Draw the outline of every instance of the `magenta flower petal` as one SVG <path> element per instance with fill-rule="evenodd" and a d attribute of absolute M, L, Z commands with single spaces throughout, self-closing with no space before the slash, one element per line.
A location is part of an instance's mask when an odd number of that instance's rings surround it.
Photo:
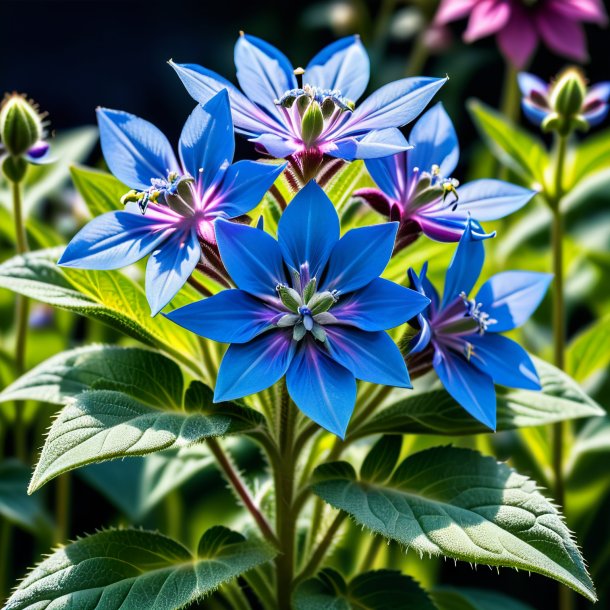
<path fill-rule="evenodd" d="M 502 0 L 482 0 L 473 9 L 469 20 L 468 27 L 464 34 L 464 40 L 469 43 L 498 32 L 507 24 L 511 16 L 511 6 Z"/>
<path fill-rule="evenodd" d="M 521 69 L 528 63 L 535 51 L 538 43 L 538 36 L 536 30 L 532 21 L 521 7 L 514 7 L 511 15 L 511 19 L 506 25 L 498 34 L 497 39 L 501 50 L 514 66 Z"/>
<path fill-rule="evenodd" d="M 442 1 L 435 18 L 435 23 L 442 25 L 468 16 L 479 0 L 442 0 Z"/>
<path fill-rule="evenodd" d="M 537 26 L 541 36 L 550 49 L 562 55 L 580 62 L 586 61 L 588 57 L 585 37 L 583 28 L 581 24 L 558 13 L 549 11 L 537 16 Z"/>

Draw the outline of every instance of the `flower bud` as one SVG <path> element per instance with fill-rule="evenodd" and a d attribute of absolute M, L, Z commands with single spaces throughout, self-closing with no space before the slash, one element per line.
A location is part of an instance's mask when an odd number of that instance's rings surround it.
<path fill-rule="evenodd" d="M 560 116 L 566 118 L 571 117 L 580 113 L 587 93 L 587 88 L 585 80 L 582 74 L 576 69 L 570 68 L 561 75 L 552 90 L 550 100 L 552 109 Z"/>
<path fill-rule="evenodd" d="M 21 156 L 42 139 L 43 135 L 42 119 L 35 106 L 22 95 L 12 94 L 5 99 L 0 110 L 0 140 L 9 154 L 15 157 Z"/>
<path fill-rule="evenodd" d="M 304 144 L 312 144 L 315 142 L 322 132 L 324 127 L 324 117 L 319 103 L 313 100 L 303 115 L 301 126 L 301 133 Z"/>
<path fill-rule="evenodd" d="M 279 297 L 285 307 L 291 311 L 296 313 L 302 304 L 301 297 L 297 291 L 285 285 L 279 284 L 276 289 Z"/>
<path fill-rule="evenodd" d="M 21 157 L 6 156 L 2 161 L 1 167 L 2 173 L 11 183 L 20 183 L 23 179 L 27 170 L 27 162 Z"/>

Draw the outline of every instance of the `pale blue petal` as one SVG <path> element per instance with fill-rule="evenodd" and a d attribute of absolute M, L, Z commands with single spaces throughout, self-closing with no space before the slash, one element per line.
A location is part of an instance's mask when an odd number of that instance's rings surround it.
<path fill-rule="evenodd" d="M 463 356 L 449 352 L 436 351 L 433 360 L 433 365 L 436 372 L 443 385 L 450 395 L 470 414 L 479 421 L 491 429 L 496 430 L 496 397 L 494 385 L 492 379 L 465 360 Z"/>
<path fill-rule="evenodd" d="M 481 222 L 500 219 L 518 210 L 528 203 L 538 192 L 499 180 L 489 179 L 482 179 L 467 183 L 456 190 L 459 197 L 456 212 L 464 218 L 470 213 L 474 219 Z"/>
<path fill-rule="evenodd" d="M 400 131 L 395 128 L 386 128 L 388 129 L 372 130 L 363 137 L 353 137 L 345 138 L 333 141 L 328 144 L 325 149 L 326 154 L 330 156 L 347 160 L 362 159 L 374 159 L 382 157 L 387 157 L 402 152 L 411 148 L 409 144 Z"/>
<path fill-rule="evenodd" d="M 329 259 L 323 282 L 323 290 L 338 290 L 343 294 L 363 287 L 381 274 L 390 260 L 399 223 L 392 222 L 382 224 L 352 229 L 345 234 L 334 247 Z"/>
<path fill-rule="evenodd" d="M 482 305 L 482 310 L 489 314 L 490 318 L 495 319 L 496 323 L 489 325 L 489 332 L 505 332 L 522 325 L 535 311 L 544 297 L 553 278 L 552 274 L 516 271 L 508 271 L 499 273 L 490 278 L 480 289 L 475 300 Z"/>
<path fill-rule="evenodd" d="M 300 148 L 300 144 L 294 140 L 293 136 L 289 135 L 278 135 L 274 133 L 263 133 L 262 135 L 250 139 L 251 142 L 258 146 L 263 148 L 270 156 L 280 159 L 288 157 L 296 152 Z"/>
<path fill-rule="evenodd" d="M 610 107 L 608 103 L 610 98 L 610 82 L 601 82 L 591 87 L 588 92 L 584 102 L 584 108 L 590 107 L 591 109 L 582 114 L 592 128 L 598 125 L 605 119 L 608 114 Z"/>
<path fill-rule="evenodd" d="M 364 164 L 372 178 L 383 193 L 395 201 L 402 202 L 408 187 L 409 178 L 406 173 L 407 163 L 407 156 L 411 154 L 410 152 L 401 152 L 394 155 L 375 159 L 367 159 Z"/>
<path fill-rule="evenodd" d="M 259 229 L 219 219 L 215 221 L 216 237 L 222 260 L 227 270 L 238 288 L 255 295 L 275 298 L 277 294 L 276 289 L 277 285 L 286 283 L 286 279 L 281 252 L 278 244 L 270 235 Z"/>
<path fill-rule="evenodd" d="M 151 255 L 148 260 L 146 270 L 146 294 L 151 310 L 151 315 L 155 315 L 170 302 L 186 282 L 194 270 L 201 257 L 201 248 L 195 228 L 188 231 L 176 230 Z"/>
<path fill-rule="evenodd" d="M 355 377 L 364 381 L 377 384 L 408 388 L 412 387 L 404 359 L 398 347 L 385 331 L 367 332 L 356 328 L 339 325 L 325 326 L 330 353 L 335 360 L 352 372 Z"/>
<path fill-rule="evenodd" d="M 550 113 L 550 109 L 541 107 L 536 104 L 527 98 L 522 98 L 522 109 L 527 119 L 535 125 L 539 126 Z"/>
<path fill-rule="evenodd" d="M 530 73 L 524 72 L 520 72 L 518 75 L 518 84 L 523 96 L 529 97 L 534 92 L 535 92 L 542 96 L 546 96 L 549 88 L 547 83 L 546 83 L 540 78 Z"/>
<path fill-rule="evenodd" d="M 292 330 L 271 330 L 260 335 L 248 343 L 239 344 L 235 343 L 230 345 L 224 356 L 219 369 L 214 396 L 214 402 L 220 402 L 237 399 L 254 394 L 263 390 L 280 380 L 286 372 L 294 356 L 295 342 L 291 340 Z"/>
<path fill-rule="evenodd" d="M 348 36 L 329 45 L 316 54 L 306 67 L 303 78 L 305 83 L 320 88 L 340 91 L 341 96 L 354 102 L 358 100 L 364 92 L 368 84 L 370 72 L 370 64 L 368 56 L 359 36 Z"/>
<path fill-rule="evenodd" d="M 302 264 L 308 263 L 310 275 L 320 280 L 320 274 L 340 236 L 339 218 L 335 209 L 328 197 L 320 186 L 314 181 L 310 181 L 294 198 L 283 213 L 278 224 L 278 240 L 285 262 L 298 271 Z"/>
<path fill-rule="evenodd" d="M 151 178 L 165 179 L 170 171 L 181 171 L 171 146 L 164 134 L 151 123 L 126 112 L 98 108 L 97 113 L 102 151 L 107 165 L 115 176 L 130 187 L 139 190 L 147 190 L 151 185 Z"/>
<path fill-rule="evenodd" d="M 174 310 L 165 315 L 169 319 L 192 332 L 212 340 L 223 343 L 246 343 L 265 330 L 269 328 L 272 320 L 278 316 L 278 311 L 273 309 L 243 290 L 235 289 L 221 291 L 217 294 Z"/>
<path fill-rule="evenodd" d="M 335 361 L 313 343 L 309 338 L 300 343 L 299 348 L 288 370 L 286 378 L 288 391 L 293 401 L 304 414 L 324 428 L 343 439 L 355 406 L 356 392 L 356 384 L 353 374 Z"/>

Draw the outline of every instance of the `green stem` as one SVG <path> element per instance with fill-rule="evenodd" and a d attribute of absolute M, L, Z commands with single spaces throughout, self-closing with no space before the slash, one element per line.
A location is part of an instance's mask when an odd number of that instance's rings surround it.
<path fill-rule="evenodd" d="M 429 50 L 425 41 L 426 35 L 426 31 L 424 28 L 417 37 L 412 49 L 405 73 L 409 77 L 416 76 L 422 73 L 429 56 Z"/>
<path fill-rule="evenodd" d="M 379 535 L 375 535 L 370 542 L 366 553 L 359 568 L 358 573 L 363 573 L 368 571 L 372 569 L 375 563 L 375 561 L 384 542 L 385 541 L 383 537 Z"/>
<path fill-rule="evenodd" d="M 266 518 L 252 497 L 246 485 L 242 479 L 239 473 L 216 439 L 210 437 L 206 442 L 209 448 L 227 479 L 243 503 L 254 519 L 264 537 L 276 547 L 280 546 L 277 538 L 273 532 Z"/>
<path fill-rule="evenodd" d="M 276 606 L 274 593 L 269 584 L 266 575 L 258 568 L 248 571 L 244 576 L 244 578 L 250 586 L 260 602 L 266 610 L 275 610 Z"/>
<path fill-rule="evenodd" d="M 64 473 L 57 478 L 56 489 L 55 512 L 56 521 L 55 544 L 62 544 L 67 541 L 69 534 L 70 504 L 71 482 L 70 473 Z"/>

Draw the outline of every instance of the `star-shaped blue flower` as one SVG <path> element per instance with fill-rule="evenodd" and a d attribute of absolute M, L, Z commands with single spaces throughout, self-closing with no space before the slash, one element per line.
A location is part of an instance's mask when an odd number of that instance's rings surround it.
<path fill-rule="evenodd" d="M 385 330 L 398 326 L 419 313 L 429 302 L 428 297 L 379 277 L 391 257 L 397 226 L 396 222 L 354 229 L 339 238 L 339 219 L 333 205 L 320 187 L 312 180 L 297 194 L 280 218 L 277 241 L 261 229 L 216 220 L 216 235 L 223 262 L 238 288 L 225 291 L 168 313 L 170 319 L 193 332 L 213 340 L 230 344 L 220 366 L 214 400 L 218 402 L 240 398 L 263 390 L 285 376 L 289 394 L 300 409 L 320 425 L 343 438 L 357 398 L 355 378 L 377 384 L 411 387 L 407 369 L 400 351 Z"/>
<path fill-rule="evenodd" d="M 237 77 L 243 93 L 223 77 L 198 65 L 171 63 L 189 92 L 196 100 L 203 102 L 220 89 L 228 88 L 236 130 L 273 156 L 280 158 L 292 157 L 304 165 L 312 165 L 324 155 L 350 160 L 383 157 L 408 148 L 408 144 L 397 128 L 410 122 L 419 115 L 446 80 L 433 78 L 407 78 L 384 85 L 360 104 L 356 104 L 368 85 L 370 68 L 368 56 L 358 36 L 352 36 L 341 39 L 323 49 L 312 59 L 304 70 L 298 69 L 295 73 L 302 76 L 302 83 L 298 82 L 292 65 L 285 55 L 268 43 L 254 36 L 240 35 L 235 47 Z"/>
<path fill-rule="evenodd" d="M 179 144 L 179 162 L 165 136 L 153 124 L 128 113 L 105 109 L 98 110 L 101 144 L 106 162 L 114 175 L 134 190 L 126 195 L 126 209 L 107 213 L 89 222 L 70 242 L 59 261 L 60 265 L 78 268 L 108 270 L 127 266 L 150 254 L 146 271 L 146 294 L 153 315 L 157 314 L 179 291 L 202 258 L 202 243 L 215 246 L 214 221 L 218 218 L 233 218 L 246 214 L 258 204 L 285 166 L 245 161 L 231 164 L 234 153 L 234 134 L 227 91 L 221 91 L 203 106 L 197 106 L 184 125 Z"/>
<path fill-rule="evenodd" d="M 477 222 L 495 220 L 506 216 L 524 206 L 537 192 L 499 180 L 489 179 L 476 180 L 461 186 L 452 176 L 459 159 L 459 144 L 453 123 L 440 102 L 423 115 L 413 127 L 409 139 L 414 148 L 389 157 L 364 161 L 367 169 L 379 188 L 360 189 L 353 194 L 363 199 L 377 211 L 393 220 L 400 222 L 396 246 L 397 250 L 407 246 L 423 232 L 427 236 L 438 241 L 451 242 L 459 240 L 471 216 L 476 221 L 473 226 L 476 238 L 488 237 Z"/>
<path fill-rule="evenodd" d="M 539 378 L 529 355 L 515 342 L 499 334 L 521 326 L 536 309 L 544 296 L 552 278 L 549 274 L 515 271 L 497 273 L 484 284 L 472 300 L 468 296 L 479 276 L 484 262 L 484 243 L 473 238 L 472 227 L 468 223 L 446 274 L 443 300 L 426 277 L 427 263 L 419 276 L 410 268 L 409 273 L 412 286 L 431 300 L 430 305 L 416 318 L 421 331 L 413 339 L 409 358 L 427 351 L 432 359 L 432 364 L 442 383 L 453 398 L 473 416 L 491 429 L 496 428 L 496 400 L 494 384 L 517 388 L 536 390 L 540 389 Z"/>

